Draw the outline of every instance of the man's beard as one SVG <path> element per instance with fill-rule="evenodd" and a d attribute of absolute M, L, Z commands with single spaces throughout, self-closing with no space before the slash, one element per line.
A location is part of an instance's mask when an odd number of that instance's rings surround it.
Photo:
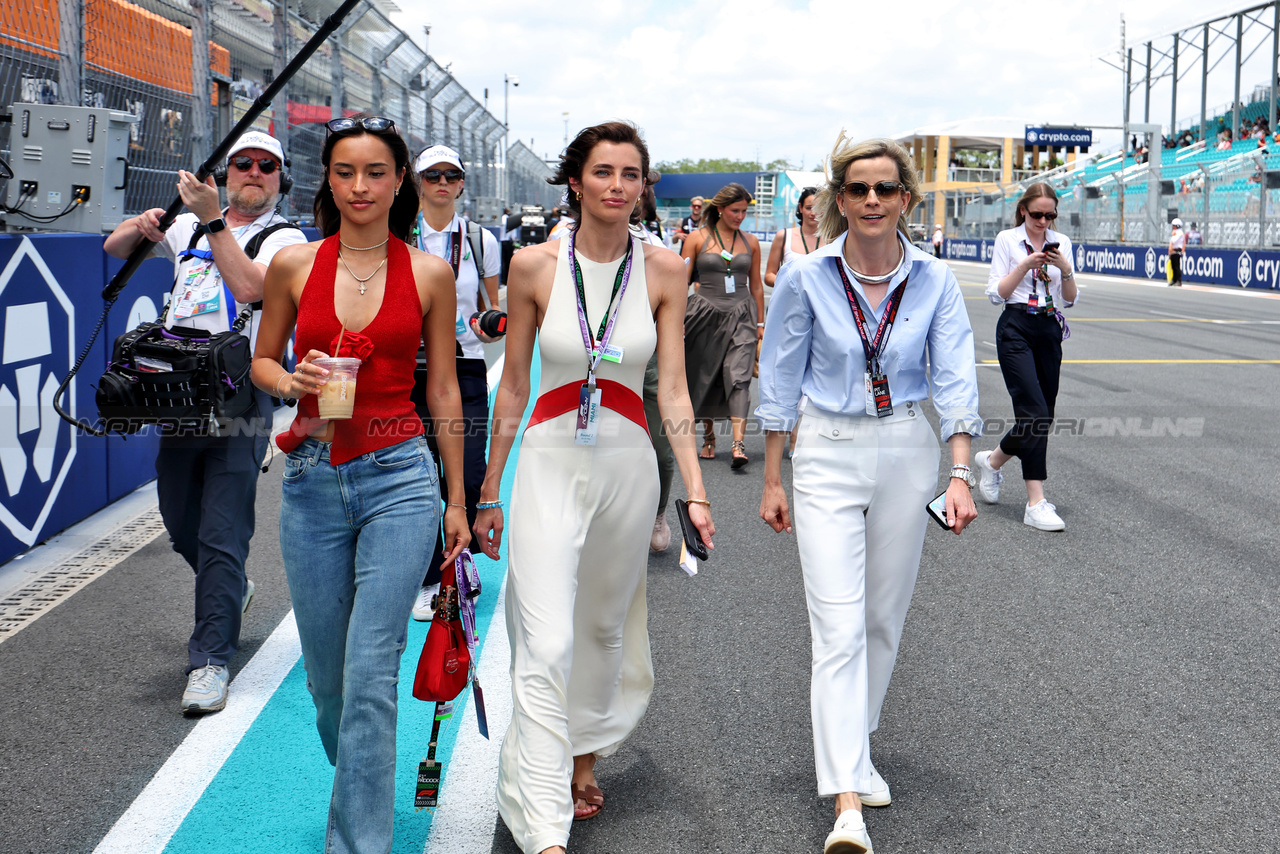
<path fill-rule="evenodd" d="M 232 190 L 228 187 L 228 201 L 230 206 L 243 215 L 257 217 L 276 207 L 278 199 L 278 194 L 269 194 L 264 191 L 260 200 L 255 203 L 251 203 L 240 190 Z"/>

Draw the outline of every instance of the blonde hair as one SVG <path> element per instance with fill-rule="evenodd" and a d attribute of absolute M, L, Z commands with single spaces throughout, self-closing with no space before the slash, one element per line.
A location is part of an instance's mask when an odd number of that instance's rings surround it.
<path fill-rule="evenodd" d="M 915 165 L 906 149 L 893 140 L 878 138 L 855 143 L 848 138 L 846 132 L 842 129 L 834 145 L 826 165 L 826 185 L 819 191 L 815 204 L 819 214 L 819 231 L 827 242 L 832 242 L 848 229 L 847 220 L 841 216 L 837 201 L 845 181 L 845 173 L 850 164 L 859 160 L 886 157 L 896 162 L 899 180 L 910 197 L 897 225 L 899 231 L 910 239 L 907 226 L 909 214 L 922 199 Z"/>

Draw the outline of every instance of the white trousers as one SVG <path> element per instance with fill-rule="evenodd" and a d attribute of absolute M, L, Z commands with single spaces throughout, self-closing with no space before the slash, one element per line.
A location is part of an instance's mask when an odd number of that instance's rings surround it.
<path fill-rule="evenodd" d="M 819 796 L 827 797 L 846 792 L 868 792 L 872 786 L 868 736 L 878 725 L 918 571 L 927 521 L 925 506 L 937 493 L 940 448 L 932 427 L 917 405 L 909 405 L 886 418 L 832 416 L 810 407 L 803 416 L 793 463 L 794 522 L 809 611 L 812 639 L 811 709 Z"/>

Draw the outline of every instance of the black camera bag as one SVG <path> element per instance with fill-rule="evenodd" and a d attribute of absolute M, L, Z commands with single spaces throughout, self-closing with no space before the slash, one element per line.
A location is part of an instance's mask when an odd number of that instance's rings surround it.
<path fill-rule="evenodd" d="M 261 303 L 255 303 L 242 310 L 229 331 L 217 333 L 186 327 L 165 328 L 163 320 L 146 323 L 116 338 L 110 364 L 97 385 L 96 402 L 105 430 L 126 434 L 136 433 L 146 424 L 157 424 L 190 435 L 223 435 L 235 420 L 243 417 L 253 408 L 254 396 L 249 374 L 252 357 L 249 338 L 241 332 Z M 262 230 L 244 247 L 247 257 L 254 259 L 267 235 L 282 228 L 297 228 L 292 223 L 278 223 Z M 203 232 L 197 231 L 190 244 L 193 248 Z"/>

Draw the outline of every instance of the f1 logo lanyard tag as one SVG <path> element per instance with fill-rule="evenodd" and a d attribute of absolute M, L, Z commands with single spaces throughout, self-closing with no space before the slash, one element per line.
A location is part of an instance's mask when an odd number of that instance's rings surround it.
<path fill-rule="evenodd" d="M 1038 268 L 1033 270 L 1031 274 L 1032 278 L 1031 292 L 1028 298 L 1027 305 L 1028 313 L 1054 312 L 1053 298 L 1048 288 L 1051 281 L 1047 264 L 1043 264 Z M 1028 241 L 1024 241 L 1024 247 L 1029 255 L 1035 252 Z M 1045 290 L 1042 302 L 1039 290 L 1039 285 L 1042 281 Z"/>
<path fill-rule="evenodd" d="M 863 347 L 866 360 L 865 383 L 865 413 L 878 417 L 886 417 L 893 414 L 892 399 L 887 377 L 882 371 L 881 358 L 903 297 L 908 280 L 904 279 L 890 296 L 873 338 L 868 337 L 866 320 L 858 301 L 857 296 L 840 257 L 832 257 L 846 292 Z"/>
<path fill-rule="evenodd" d="M 621 361 L 621 348 L 609 347 L 632 268 L 634 240 L 629 239 L 625 256 L 619 265 L 608 306 L 599 326 L 597 334 L 593 337 L 586 317 L 585 298 L 585 286 L 580 266 L 576 257 L 576 230 L 570 230 L 567 249 L 568 260 L 575 282 L 576 309 L 588 363 L 587 382 L 581 386 L 575 431 L 575 445 L 593 446 L 597 443 L 602 390 L 597 387 L 595 373 L 601 361 L 608 354 L 617 354 L 617 361 Z"/>

